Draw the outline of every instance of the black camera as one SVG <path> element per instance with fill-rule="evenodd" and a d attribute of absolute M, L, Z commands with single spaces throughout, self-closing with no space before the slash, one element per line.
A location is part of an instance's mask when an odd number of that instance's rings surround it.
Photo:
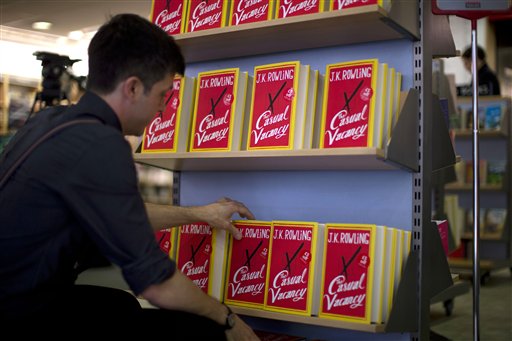
<path fill-rule="evenodd" d="M 68 67 L 72 66 L 75 62 L 80 61 L 80 59 L 71 59 L 67 56 L 41 51 L 37 51 L 32 54 L 36 56 L 37 60 L 41 60 L 43 81 L 42 82 L 42 90 L 39 99 L 47 105 L 52 105 L 57 101 L 68 99 L 67 93 L 66 89 L 70 80 L 78 81 L 81 87 L 84 81 L 74 76 L 69 72 Z"/>

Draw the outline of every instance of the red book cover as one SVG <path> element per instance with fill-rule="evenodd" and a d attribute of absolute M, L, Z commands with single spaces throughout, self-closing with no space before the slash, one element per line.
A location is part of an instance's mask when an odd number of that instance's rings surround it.
<path fill-rule="evenodd" d="M 449 252 L 449 229 L 448 220 L 434 220 L 435 224 L 436 223 L 441 240 L 443 249 L 446 255 L 448 256 Z"/>
<path fill-rule="evenodd" d="M 277 18 L 283 18 L 315 13 L 323 12 L 323 7 L 326 1 L 322 0 L 277 0 Z"/>
<path fill-rule="evenodd" d="M 189 0 L 188 12 L 187 19 L 186 32 L 192 32 L 223 27 L 226 25 L 226 19 L 228 12 L 228 8 L 229 4 L 227 0 L 216 0 L 212 1 L 200 0 Z"/>
<path fill-rule="evenodd" d="M 227 279 L 224 297 L 224 302 L 230 305 L 244 306 L 258 308 L 262 308 L 264 303 L 267 263 L 269 252 L 269 246 L 272 223 L 267 221 L 244 220 L 232 222 L 242 232 L 242 240 L 234 240 L 231 235 L 228 252 L 227 275 Z"/>
<path fill-rule="evenodd" d="M 314 123 L 316 111 L 318 79 L 318 70 L 313 70 L 307 65 L 303 65 L 298 61 L 285 62 L 255 66 L 252 90 L 252 95 L 249 108 L 250 114 L 247 131 L 247 150 L 268 149 L 306 149 L 311 148 Z"/>
<path fill-rule="evenodd" d="M 212 229 L 207 223 L 195 223 L 180 226 L 178 236 L 176 261 L 178 269 L 189 278 L 202 290 L 208 294 L 209 275 L 212 251 Z"/>
<path fill-rule="evenodd" d="M 249 122 L 248 150 L 257 149 L 291 149 L 293 146 L 293 139 L 298 87 L 299 77 L 299 62 L 291 62 L 256 66 L 254 72 L 254 83 L 251 110 Z"/>
<path fill-rule="evenodd" d="M 341 10 L 371 5 L 377 5 L 389 11 L 391 7 L 391 0 L 330 0 L 330 10 Z"/>
<path fill-rule="evenodd" d="M 264 309 L 274 311 L 307 316 L 311 315 L 314 284 L 314 270 L 316 258 L 316 239 L 318 224 L 310 222 L 296 222 L 274 221 L 272 229 L 272 237 L 270 245 L 270 256 L 267 275 L 266 295 Z"/>
<path fill-rule="evenodd" d="M 197 87 L 195 99 L 194 114 L 190 139 L 190 151 L 223 151 L 236 150 L 240 149 L 241 141 L 245 97 L 247 88 L 247 73 L 240 73 L 238 68 L 200 72 L 197 79 Z"/>
<path fill-rule="evenodd" d="M 378 147 L 383 126 L 381 116 L 383 112 L 382 89 L 378 87 L 378 61 L 374 59 L 327 65 L 324 89 L 324 94 L 320 140 L 320 148 L 367 147 Z"/>
<path fill-rule="evenodd" d="M 369 5 L 374 5 L 378 4 L 382 2 L 382 0 L 331 0 L 331 3 L 330 8 L 333 10 L 340 10 L 344 9 L 353 8 Z"/>
<path fill-rule="evenodd" d="M 160 27 L 170 35 L 176 35 L 184 32 L 185 22 L 184 17 L 186 14 L 186 0 L 152 0 L 151 15 L 150 14 L 151 21 Z"/>
<path fill-rule="evenodd" d="M 324 275 L 322 281 L 322 299 L 319 317 L 323 317 L 358 322 L 370 323 L 372 300 L 373 266 L 377 261 L 374 256 L 375 225 L 337 224 L 326 224 L 326 232 L 324 252 Z"/>
<path fill-rule="evenodd" d="M 175 252 L 176 245 L 175 236 L 176 228 L 166 228 L 155 232 L 155 237 L 161 249 L 164 253 L 168 254 L 170 258 L 175 259 Z"/>
<path fill-rule="evenodd" d="M 162 152 L 183 152 L 187 151 L 189 122 L 190 120 L 190 110 L 194 87 L 194 79 L 187 77 L 181 77 L 177 74 L 173 83 L 173 89 L 168 91 L 166 95 L 166 106 L 164 111 L 157 113 L 153 119 L 144 130 L 142 141 L 141 153 Z"/>
<path fill-rule="evenodd" d="M 230 10 L 230 14 L 229 25 L 234 26 L 249 23 L 264 21 L 272 19 L 273 13 L 274 0 L 232 0 L 232 4 Z"/>

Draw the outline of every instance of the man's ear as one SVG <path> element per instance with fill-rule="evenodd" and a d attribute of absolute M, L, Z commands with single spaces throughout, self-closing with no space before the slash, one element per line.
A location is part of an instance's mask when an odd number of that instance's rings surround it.
<path fill-rule="evenodd" d="M 144 90 L 143 85 L 139 78 L 134 76 L 127 78 L 123 83 L 123 95 L 128 98 L 133 100 L 138 98 L 143 92 Z"/>

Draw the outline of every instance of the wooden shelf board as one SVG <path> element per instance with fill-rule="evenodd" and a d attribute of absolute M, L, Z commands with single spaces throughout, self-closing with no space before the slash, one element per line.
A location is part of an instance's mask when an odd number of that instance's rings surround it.
<path fill-rule="evenodd" d="M 175 171 L 280 171 L 331 170 L 395 170 L 399 167 L 385 160 L 384 150 L 375 148 L 342 148 L 338 149 L 327 149 L 321 150 L 317 149 L 299 150 L 268 150 L 246 151 L 220 152 L 162 153 L 135 154 L 133 159 L 137 162 Z"/>
<path fill-rule="evenodd" d="M 478 96 L 478 99 L 479 103 L 484 102 L 492 102 L 507 101 L 512 100 L 508 97 L 498 96 Z M 463 104 L 472 105 L 473 101 L 472 96 L 458 96 L 457 99 L 457 103 L 459 104 Z"/>
<path fill-rule="evenodd" d="M 473 184 L 466 184 L 450 183 L 445 186 L 445 190 L 448 191 L 468 191 L 473 190 Z M 503 185 L 481 185 L 479 189 L 482 191 L 504 191 Z"/>
<path fill-rule="evenodd" d="M 185 33 L 174 36 L 181 48 L 187 62 L 191 62 L 248 56 L 314 48 L 407 38 L 408 39 L 417 39 L 417 34 L 401 26 L 389 17 L 387 12 L 376 4 L 363 7 L 338 11 L 331 11 L 246 24 Z"/>
<path fill-rule="evenodd" d="M 320 318 L 312 316 L 303 316 L 267 311 L 259 309 L 255 309 L 240 307 L 230 306 L 235 313 L 240 315 L 284 321 L 320 326 L 338 328 L 374 333 L 385 332 L 385 325 L 383 324 L 378 325 L 374 324 L 369 324 L 354 322 L 349 322 L 330 319 Z"/>
<path fill-rule="evenodd" d="M 499 130 L 479 130 L 478 135 L 479 137 L 484 138 L 507 138 L 507 134 L 503 131 Z M 456 138 L 466 138 L 468 139 L 473 137 L 473 131 L 469 129 L 456 129 L 455 131 L 454 129 L 455 137 Z"/>
<path fill-rule="evenodd" d="M 501 241 L 503 237 L 502 233 L 497 233 L 493 234 L 487 233 L 485 234 L 480 234 L 480 240 L 493 241 Z M 462 233 L 461 239 L 472 240 L 473 238 L 473 233 L 464 233 L 463 235 Z"/>
<path fill-rule="evenodd" d="M 480 269 L 485 270 L 492 270 L 498 268 L 510 266 L 510 260 L 499 260 L 479 259 Z M 467 269 L 473 267 L 473 259 L 465 258 L 459 258 L 449 257 L 448 260 L 449 264 L 452 269 Z"/>

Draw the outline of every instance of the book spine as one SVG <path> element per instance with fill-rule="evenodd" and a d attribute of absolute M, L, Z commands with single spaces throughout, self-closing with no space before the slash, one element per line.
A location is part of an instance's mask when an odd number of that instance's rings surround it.
<path fill-rule="evenodd" d="M 177 137 L 178 141 L 177 152 L 188 152 L 190 147 L 191 124 L 192 118 L 192 109 L 195 98 L 196 84 L 196 79 L 191 77 L 182 77 L 183 81 L 182 88 L 180 92 L 179 107 L 180 107 L 179 114 L 178 134 Z"/>
<path fill-rule="evenodd" d="M 373 267 L 374 275 L 373 273 L 372 296 L 371 322 L 379 324 L 383 322 L 383 302 L 384 298 L 383 294 L 384 282 L 385 262 L 387 257 L 385 248 L 386 246 L 385 240 L 386 240 L 386 226 L 376 226 L 375 231 L 375 253 L 372 261 L 377 264 Z"/>
<path fill-rule="evenodd" d="M 389 73 L 387 79 L 388 79 L 387 86 L 386 106 L 385 119 L 385 134 L 384 147 L 388 147 L 387 146 L 391 137 L 392 131 L 394 127 L 394 121 L 393 123 L 394 113 L 393 111 L 394 107 L 395 90 L 396 72 L 394 68 L 389 68 Z"/>
<path fill-rule="evenodd" d="M 398 288 L 400 282 L 402 277 L 403 261 L 403 249 L 404 231 L 400 229 L 396 229 L 397 237 L 397 241 L 395 251 L 396 255 L 395 256 L 395 270 L 394 287 L 393 292 L 394 290 L 394 295 L 396 295 Z"/>
<path fill-rule="evenodd" d="M 325 79 L 324 75 L 318 72 L 318 82 L 316 96 L 315 94 L 316 101 L 314 113 L 314 117 L 312 131 L 312 148 L 319 148 L 321 143 L 322 135 L 322 119 L 324 92 L 324 87 Z"/>
<path fill-rule="evenodd" d="M 394 81 L 395 86 L 394 90 L 393 107 L 393 111 L 392 126 L 394 127 L 397 123 L 400 112 L 401 90 L 402 77 L 401 73 L 395 70 L 395 83 Z"/>
<path fill-rule="evenodd" d="M 384 271 L 383 293 L 382 320 L 385 322 L 387 322 L 392 306 L 394 290 L 394 285 L 396 262 L 396 254 L 395 250 L 397 242 L 397 230 L 393 228 L 387 227 L 385 232 L 386 234 L 386 259 Z"/>
<path fill-rule="evenodd" d="M 230 150 L 232 151 L 245 150 L 245 144 L 243 143 L 247 141 L 247 130 L 244 129 L 246 122 L 248 119 L 247 103 L 250 102 L 248 97 L 250 93 L 252 78 L 247 72 L 241 72 L 237 84 L 237 95 L 235 100 L 233 116 L 232 142 Z"/>
<path fill-rule="evenodd" d="M 375 80 L 375 86 L 373 87 L 376 98 L 374 105 L 372 119 L 373 117 L 373 122 L 372 126 L 374 127 L 373 133 L 369 134 L 371 139 L 373 135 L 373 141 L 372 146 L 379 148 L 383 148 L 383 144 L 386 137 L 384 133 L 384 125 L 386 110 L 387 86 L 388 69 L 388 65 L 384 63 L 378 65 L 378 71 L 377 76 Z"/>
<path fill-rule="evenodd" d="M 312 300 L 311 311 L 311 316 L 318 316 L 320 312 L 320 307 L 322 299 L 321 295 L 322 287 L 322 280 L 324 276 L 323 261 L 325 234 L 325 224 L 318 223 L 317 227 L 316 240 L 313 245 L 314 245 L 313 253 L 314 257 L 313 274 L 313 290 L 311 296 Z"/>

